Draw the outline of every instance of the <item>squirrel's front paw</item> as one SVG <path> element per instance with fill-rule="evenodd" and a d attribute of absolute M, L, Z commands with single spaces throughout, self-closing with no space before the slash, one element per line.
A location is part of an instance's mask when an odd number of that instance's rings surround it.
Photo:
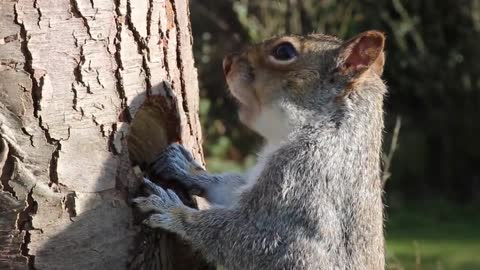
<path fill-rule="evenodd" d="M 178 180 L 184 184 L 188 184 L 188 177 L 195 171 L 203 171 L 203 169 L 193 158 L 189 151 L 185 149 L 182 145 L 176 143 L 168 146 L 165 149 L 153 163 L 151 166 L 151 170 L 154 174 L 166 179 L 173 179 Z"/>
<path fill-rule="evenodd" d="M 153 214 L 151 215 L 142 222 L 145 225 L 151 228 L 159 228 L 172 232 L 179 233 L 180 230 L 178 228 L 180 224 L 177 223 L 179 222 L 174 222 L 174 218 L 172 214 L 170 213 L 166 213 L 162 214 Z"/>
<path fill-rule="evenodd" d="M 143 180 L 143 191 L 148 195 L 156 195 L 160 196 L 163 194 L 164 190 L 163 188 L 149 180 L 149 179 L 144 177 Z"/>
<path fill-rule="evenodd" d="M 179 234 L 183 234 L 182 224 L 180 221 L 183 215 L 187 214 L 188 208 L 183 204 L 178 196 L 171 190 L 165 190 L 158 186 L 155 189 L 155 194 L 151 195 L 148 197 L 138 197 L 132 200 L 142 212 L 148 212 L 152 211 L 155 212 L 143 221 L 144 224 L 152 228 L 161 228 Z"/>
<path fill-rule="evenodd" d="M 177 206 L 182 206 L 184 205 L 180 199 L 173 191 L 169 189 L 165 190 L 159 186 L 156 186 L 155 193 L 147 197 L 138 197 L 132 200 L 142 212 L 147 212 L 152 211 L 160 213 L 165 213 L 171 208 Z"/>

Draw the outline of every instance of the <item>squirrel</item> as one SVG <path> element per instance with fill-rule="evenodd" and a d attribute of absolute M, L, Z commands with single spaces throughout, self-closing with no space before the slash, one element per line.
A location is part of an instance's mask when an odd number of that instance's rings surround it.
<path fill-rule="evenodd" d="M 174 179 L 189 189 L 202 189 L 212 205 L 209 210 L 197 210 L 185 206 L 173 191 L 164 189 L 144 178 L 151 196 L 134 198 L 134 202 L 140 210 L 154 212 L 143 221 L 149 227 L 163 229 L 179 235 L 211 261 L 228 269 L 297 269 L 304 270 L 360 269 L 371 270 L 384 269 L 383 211 L 380 160 L 383 126 L 383 100 L 387 88 L 381 77 L 385 60 L 384 51 L 384 33 L 372 30 L 361 33 L 346 42 L 330 35 L 314 34 L 302 36 L 289 35 L 272 38 L 224 58 L 223 67 L 229 89 L 239 105 L 239 118 L 246 125 L 265 137 L 266 145 L 259 155 L 257 164 L 245 174 L 209 174 L 198 165 L 187 150 L 177 143 L 168 146 L 153 165 L 155 173 L 165 178 Z"/>

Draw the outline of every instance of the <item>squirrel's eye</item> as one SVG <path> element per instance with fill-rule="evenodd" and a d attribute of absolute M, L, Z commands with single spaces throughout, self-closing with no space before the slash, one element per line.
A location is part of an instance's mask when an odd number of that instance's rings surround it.
<path fill-rule="evenodd" d="M 298 54 L 295 48 L 292 44 L 288 42 L 284 42 L 274 47 L 271 54 L 275 60 L 280 61 L 288 61 L 294 59 Z"/>

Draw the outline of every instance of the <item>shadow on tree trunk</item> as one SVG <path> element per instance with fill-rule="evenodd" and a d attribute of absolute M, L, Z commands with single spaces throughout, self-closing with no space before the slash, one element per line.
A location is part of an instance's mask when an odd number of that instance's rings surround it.
<path fill-rule="evenodd" d="M 192 250 L 189 244 L 183 241 L 173 234 L 144 227 L 140 224 L 145 216 L 130 208 L 130 198 L 139 194 L 139 184 L 143 173 L 132 168 L 145 168 L 166 145 L 173 142 L 182 142 L 181 132 L 182 128 L 179 118 L 178 105 L 168 83 L 164 81 L 163 85 L 168 96 L 138 96 L 132 103 L 144 102 L 132 118 L 129 127 L 116 131 L 123 133 L 125 137 L 121 142 L 120 151 L 117 155 L 120 159 L 120 164 L 118 168 L 115 190 L 106 190 L 96 193 L 92 193 L 84 205 L 75 205 L 77 194 L 73 193 L 70 200 L 63 205 L 69 214 L 72 222 L 65 230 L 60 232 L 36 252 L 37 256 L 48 258 L 61 258 L 65 261 L 61 269 L 95 269 L 100 266 L 104 269 L 125 269 L 125 258 L 115 259 L 118 254 L 128 254 L 128 269 L 155 269 L 170 270 L 194 269 L 216 269 L 203 260 L 201 254 Z M 170 181 L 150 176 L 151 180 L 160 185 L 175 190 L 186 205 L 194 207 L 195 203 L 184 189 Z M 51 269 L 47 262 L 36 261 L 35 265 L 36 269 Z M 132 243 L 128 250 L 124 250 L 124 240 Z M 97 260 L 99 256 L 104 263 L 99 265 Z"/>

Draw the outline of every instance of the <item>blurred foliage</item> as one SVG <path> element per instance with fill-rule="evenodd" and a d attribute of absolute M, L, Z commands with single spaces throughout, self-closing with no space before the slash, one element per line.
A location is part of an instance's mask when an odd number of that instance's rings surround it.
<path fill-rule="evenodd" d="M 191 14 L 196 62 L 199 72 L 201 92 L 201 118 L 204 129 L 206 155 L 210 168 L 217 171 L 231 169 L 242 170 L 252 162 L 251 156 L 261 143 L 260 138 L 240 124 L 237 118 L 234 100 L 228 96 L 221 63 L 223 55 L 251 42 L 256 42 L 276 34 L 321 32 L 348 38 L 364 30 L 377 29 L 385 32 L 387 36 L 387 60 L 384 77 L 389 86 L 389 95 L 386 101 L 386 146 L 390 140 L 395 118 L 400 115 L 403 121 L 399 139 L 399 148 L 395 154 L 391 168 L 392 176 L 387 183 L 387 198 L 392 205 L 414 198 L 442 197 L 461 202 L 480 202 L 480 49 L 480 0 L 291 0 L 271 1 L 191 0 Z"/>

